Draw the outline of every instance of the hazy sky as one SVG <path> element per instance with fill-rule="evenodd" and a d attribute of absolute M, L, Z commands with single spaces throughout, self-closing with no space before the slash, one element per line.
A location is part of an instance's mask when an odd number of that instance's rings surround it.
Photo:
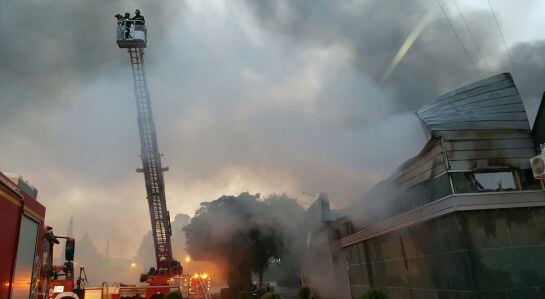
<path fill-rule="evenodd" d="M 456 0 L 487 60 L 476 48 L 452 0 L 441 0 L 478 70 L 474 69 L 434 0 L 288 1 L 203 1 L 19 0 L 0 0 L 0 169 L 21 174 L 39 188 L 39 199 L 47 208 L 47 222 L 64 234 L 69 216 L 74 215 L 76 237 L 88 231 L 101 251 L 109 238 L 111 256 L 133 256 L 149 224 L 143 177 L 133 170 L 140 166 L 138 130 L 128 54 L 115 46 L 114 14 L 139 8 L 148 21 L 149 46 L 146 52 L 146 67 L 163 163 L 172 169 L 166 174 L 167 203 L 172 215 L 194 212 L 201 201 L 210 201 L 224 194 L 284 192 L 301 198 L 301 193 L 327 192 L 337 206 L 353 200 L 419 150 L 425 140 L 413 111 L 442 93 L 479 79 L 501 72 L 512 71 L 532 120 L 545 83 L 544 3 L 538 1 L 492 0 L 514 62 L 510 64 L 486 0 Z M 380 82 L 391 60 L 418 22 L 429 12 L 431 18 L 410 50 L 387 80 Z"/>

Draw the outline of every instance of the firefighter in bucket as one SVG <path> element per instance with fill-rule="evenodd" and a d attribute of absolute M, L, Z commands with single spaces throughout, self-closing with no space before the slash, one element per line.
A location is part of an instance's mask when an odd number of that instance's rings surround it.
<path fill-rule="evenodd" d="M 146 29 L 144 15 L 143 17 L 139 9 L 135 9 L 135 16 L 131 18 L 130 13 L 126 12 L 124 15 L 118 14 L 115 15 L 117 25 L 116 30 L 117 42 L 120 48 L 142 48 L 146 47 L 147 30 Z"/>

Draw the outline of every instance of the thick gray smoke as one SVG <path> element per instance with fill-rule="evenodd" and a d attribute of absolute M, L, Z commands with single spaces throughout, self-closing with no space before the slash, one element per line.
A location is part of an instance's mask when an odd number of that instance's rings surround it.
<path fill-rule="evenodd" d="M 351 1 L 343 2 L 294 0 L 290 1 L 244 1 L 245 7 L 261 27 L 276 33 L 303 49 L 318 49 L 343 48 L 348 54 L 350 64 L 362 78 L 367 78 L 370 82 L 365 83 L 365 92 L 356 94 L 354 101 L 342 102 L 348 98 L 335 102 L 348 109 L 343 116 L 351 119 L 350 124 L 357 127 L 367 127 L 378 118 L 414 111 L 443 93 L 485 77 L 502 72 L 512 72 L 520 91 L 532 123 L 544 89 L 545 59 L 542 53 L 543 41 L 519 42 L 510 47 L 511 62 L 488 6 L 472 6 L 459 0 L 461 11 L 448 1 L 441 1 L 442 6 L 462 41 L 463 47 L 459 42 L 436 1 Z M 404 41 L 421 20 L 428 15 L 432 16 L 423 31 L 390 76 L 385 81 L 381 80 L 388 65 Z M 516 7 L 510 7 L 512 14 L 496 12 L 503 30 L 514 22 L 522 20 Z M 399 140 L 398 146 L 410 145 L 410 150 L 401 153 L 405 159 L 409 157 L 408 153 L 416 153 L 414 144 L 404 143 L 394 131 L 387 131 L 391 138 Z M 402 128 L 413 140 L 420 137 L 394 118 L 386 120 L 394 127 Z M 380 99 L 381 104 L 387 106 L 385 110 L 377 109 L 372 100 L 367 100 L 369 96 Z M 333 85 L 340 86 L 354 77 L 339 77 Z M 474 40 L 461 19 L 460 11 L 469 24 Z M 376 149 L 376 144 L 368 144 L 367 150 Z M 519 32 L 517 39 L 524 39 L 525 32 Z M 377 163 L 385 163 L 386 159 L 380 159 Z M 388 157 L 397 158 L 391 152 Z M 374 171 L 368 169 L 367 176 Z M 378 95 L 372 88 L 379 90 Z M 465 46 L 470 57 L 464 51 Z M 537 3 L 527 3 L 531 6 Z"/>
<path fill-rule="evenodd" d="M 226 277 L 228 286 L 237 291 L 247 289 L 250 285 L 248 280 L 252 279 L 256 283 L 262 283 L 259 287 L 263 287 L 262 275 L 270 281 L 274 281 L 283 286 L 298 286 L 300 278 L 300 272 L 299 268 L 305 236 L 304 226 L 305 220 L 305 213 L 303 208 L 293 199 L 284 194 L 280 195 L 273 194 L 261 199 L 259 194 L 252 195 L 246 192 L 236 196 L 223 196 L 211 202 L 203 202 L 190 223 L 184 229 L 187 240 L 187 250 L 196 260 L 213 262 L 221 271 L 212 276 Z M 216 285 L 221 285 L 226 283 L 217 280 Z"/>
<path fill-rule="evenodd" d="M 385 70 L 405 39 L 421 19 L 428 14 L 432 16 L 423 33 L 407 54 L 389 79 L 384 82 L 382 88 L 393 91 L 394 104 L 387 112 L 413 111 L 442 93 L 485 76 L 505 71 L 511 71 L 511 66 L 501 63 L 500 67 L 488 71 L 486 64 L 461 21 L 457 10 L 449 2 L 442 3 L 477 67 L 476 71 L 448 24 L 436 2 L 423 0 L 403 1 L 346 1 L 338 3 L 325 0 L 313 1 L 298 0 L 292 1 L 269 1 L 244 1 L 257 20 L 264 28 L 279 32 L 301 47 L 308 48 L 326 48 L 336 46 L 346 48 L 351 54 L 351 65 L 378 83 Z M 471 29 L 491 64 L 495 61 L 494 55 L 503 50 L 489 11 L 484 9 L 472 10 L 465 9 L 464 14 L 470 24 L 476 25 Z M 527 48 L 527 44 L 514 47 Z M 373 107 L 361 107 L 361 109 L 368 109 Z M 366 119 L 361 122 L 367 125 Z M 367 96 L 363 93 L 359 98 Z"/>
<path fill-rule="evenodd" d="M 513 76 L 523 98 L 530 122 L 533 123 L 545 89 L 543 82 L 545 82 L 545 56 L 543 55 L 545 48 L 545 41 L 541 40 L 542 41 L 527 42 L 516 44 L 511 50 L 514 68 L 513 72 Z M 510 61 L 507 60 L 503 62 L 506 66 L 511 66 Z"/>
<path fill-rule="evenodd" d="M 71 100 L 67 93 L 77 92 L 75 83 L 93 82 L 105 76 L 113 76 L 112 69 L 126 67 L 126 61 L 120 60 L 118 51 L 111 51 L 114 40 L 113 14 L 127 12 L 133 13 L 136 7 L 146 12 L 150 25 L 150 33 L 159 40 L 167 30 L 162 21 L 177 15 L 184 5 L 184 1 L 165 1 L 154 3 L 146 1 L 86 1 L 82 0 L 72 1 L 68 0 L 54 1 L 27 1 L 5 0 L 0 2 L 0 40 L 3 44 L 0 48 L 0 89 L 3 93 L 0 114 L 0 124 L 4 124 L 12 117 L 24 112 L 28 106 L 36 106 L 43 109 L 49 108 L 53 105 L 69 104 Z"/>
<path fill-rule="evenodd" d="M 133 172 L 139 165 L 139 144 L 130 70 L 126 53 L 115 46 L 113 14 L 140 8 L 148 21 L 150 44 L 146 53 L 146 64 L 160 147 L 170 171 L 166 175 L 167 202 L 172 215 L 193 212 L 201 201 L 246 191 L 268 194 L 286 192 L 292 196 L 325 191 L 337 206 L 358 197 L 375 183 L 383 179 L 403 161 L 416 153 L 424 142 L 420 127 L 412 111 L 441 93 L 475 80 L 477 76 L 434 1 L 178 1 L 108 1 L 60 0 L 26 1 L 0 0 L 0 150 L 0 169 L 22 174 L 39 189 L 39 198 L 47 207 L 47 222 L 55 228 L 65 227 L 68 215 L 75 215 L 76 238 L 86 231 L 98 252 L 104 252 L 109 239 L 111 257 L 135 256 L 143 236 L 150 226 L 142 175 Z M 544 71 L 538 30 L 533 30 L 512 47 L 515 79 L 528 99 L 540 98 L 538 83 Z M 467 2 L 462 7 L 491 63 L 493 73 L 510 70 L 492 21 L 486 11 Z M 538 8 L 528 11 L 526 4 L 514 4 L 510 7 L 497 2 L 499 17 L 514 16 L 504 23 L 508 40 L 515 35 L 509 33 L 542 21 Z M 381 84 L 379 80 L 406 37 L 427 11 L 432 11 L 433 18 L 390 77 Z M 481 60 L 477 62 L 483 75 L 488 72 Z"/>

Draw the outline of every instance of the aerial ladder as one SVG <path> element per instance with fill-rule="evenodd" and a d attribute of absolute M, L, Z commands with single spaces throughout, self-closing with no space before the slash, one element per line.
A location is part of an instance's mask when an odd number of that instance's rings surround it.
<path fill-rule="evenodd" d="M 166 205 L 165 186 L 163 172 L 168 171 L 168 167 L 163 167 L 161 161 L 161 155 L 159 151 L 149 92 L 146 80 L 144 62 L 144 51 L 147 45 L 147 33 L 144 21 L 138 21 L 118 18 L 117 25 L 117 43 L 120 48 L 128 50 L 133 75 L 135 96 L 138 118 L 138 125 L 141 144 L 141 152 L 142 168 L 135 170 L 144 174 L 145 184 L 149 209 L 156 261 L 156 268 L 150 268 L 149 272 L 141 275 L 140 281 L 145 282 L 152 286 L 166 286 L 171 285 L 174 277 L 180 277 L 182 270 L 180 263 L 173 258 L 171 242 L 171 225 L 169 212 Z"/>

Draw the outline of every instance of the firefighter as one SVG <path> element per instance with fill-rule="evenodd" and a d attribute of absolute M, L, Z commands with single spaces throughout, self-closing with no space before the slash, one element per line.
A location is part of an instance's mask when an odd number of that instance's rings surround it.
<path fill-rule="evenodd" d="M 125 26 L 125 38 L 127 39 L 132 38 L 130 34 L 130 30 L 132 23 L 131 16 L 130 18 L 130 13 L 126 12 L 122 20 L 124 22 Z"/>
<path fill-rule="evenodd" d="M 124 32 L 123 23 L 123 18 L 121 14 L 116 14 L 114 17 L 116 18 L 117 28 L 117 39 L 119 40 L 123 39 L 123 30 Z"/>
<path fill-rule="evenodd" d="M 132 19 L 134 26 L 135 31 L 142 31 L 145 33 L 146 33 L 145 26 L 144 27 L 145 21 L 145 20 L 138 9 L 135 10 L 135 15 Z"/>
<path fill-rule="evenodd" d="M 135 26 L 140 25 L 144 25 L 145 23 L 145 19 L 141 14 L 141 13 L 137 8 L 135 11 L 135 15 L 132 19 L 134 22 Z"/>

